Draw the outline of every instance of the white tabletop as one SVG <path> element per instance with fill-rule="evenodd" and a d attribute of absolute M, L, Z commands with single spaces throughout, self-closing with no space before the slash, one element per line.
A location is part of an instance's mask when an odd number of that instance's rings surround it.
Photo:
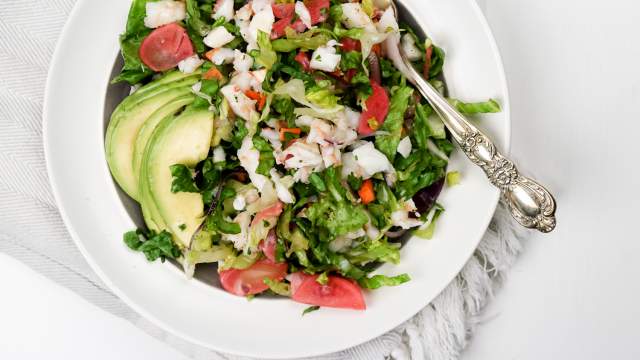
<path fill-rule="evenodd" d="M 640 358 L 637 325 L 640 321 L 637 303 L 640 292 L 639 272 L 640 236 L 634 231 L 639 211 L 630 202 L 640 200 L 637 137 L 640 130 L 640 2 L 628 0 L 595 1 L 573 0 L 539 0 L 535 1 L 483 0 L 487 14 L 503 56 L 511 93 L 513 121 L 513 154 L 523 168 L 530 169 L 555 192 L 559 205 L 557 230 L 548 236 L 534 234 L 526 243 L 525 249 L 506 282 L 490 305 L 465 357 L 469 359 L 569 359 Z M 103 311 L 71 292 L 47 280 L 16 261 L 0 254 L 0 273 L 4 274 L 0 302 L 0 359 L 71 358 L 111 359 L 128 358 L 181 359 L 180 355 L 170 347 L 150 337 L 132 325 Z"/>

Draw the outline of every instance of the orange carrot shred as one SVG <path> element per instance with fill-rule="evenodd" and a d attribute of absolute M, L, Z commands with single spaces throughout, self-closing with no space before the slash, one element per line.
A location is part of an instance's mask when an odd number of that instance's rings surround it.
<path fill-rule="evenodd" d="M 301 133 L 301 129 L 299 128 L 291 128 L 281 127 L 279 133 L 279 137 L 281 141 L 285 141 L 286 139 L 285 135 L 287 134 L 285 133 L 292 133 L 290 134 L 300 135 Z"/>
<path fill-rule="evenodd" d="M 375 200 L 375 195 L 373 187 L 373 183 L 371 179 L 366 179 L 362 184 L 358 192 L 363 204 L 368 204 Z"/>
<path fill-rule="evenodd" d="M 221 80 L 224 78 L 221 72 L 214 66 L 213 66 L 204 74 L 203 75 L 203 79 L 207 80 L 214 79 Z"/>

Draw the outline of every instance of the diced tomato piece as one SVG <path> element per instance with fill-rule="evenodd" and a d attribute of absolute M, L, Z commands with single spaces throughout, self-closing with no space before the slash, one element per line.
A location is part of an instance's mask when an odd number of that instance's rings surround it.
<path fill-rule="evenodd" d="M 291 284 L 292 300 L 307 304 L 328 307 L 362 310 L 367 309 L 361 289 L 355 281 L 338 276 L 328 276 L 328 281 L 325 286 L 317 282 L 318 275 L 309 275 L 302 273 L 294 273 L 289 276 L 289 280 Z"/>
<path fill-rule="evenodd" d="M 307 8 L 310 14 L 311 20 L 311 24 L 314 25 L 321 22 L 323 22 L 329 17 L 330 0 L 304 0 L 304 4 Z"/>
<path fill-rule="evenodd" d="M 271 35 L 271 39 L 276 39 L 281 37 L 286 34 L 285 33 L 285 29 L 290 26 L 292 21 L 293 17 L 287 17 L 279 20 L 274 23 L 272 29 Z"/>
<path fill-rule="evenodd" d="M 387 94 L 383 87 L 373 80 L 369 80 L 373 91 L 365 102 L 366 109 L 363 110 L 360 120 L 358 129 L 358 133 L 362 135 L 371 135 L 377 128 L 382 125 L 387 115 L 389 108 L 389 99 Z M 374 122 L 378 125 L 375 130 L 371 126 L 370 121 Z"/>
<path fill-rule="evenodd" d="M 275 18 L 280 19 L 287 18 L 291 18 L 294 16 L 295 10 L 295 6 L 292 2 L 291 4 L 272 4 L 272 10 L 275 17 Z"/>
<path fill-rule="evenodd" d="M 219 275 L 222 286 L 227 292 L 240 296 L 244 296 L 256 294 L 265 291 L 268 287 L 263 280 L 267 278 L 277 281 L 283 280 L 286 275 L 287 267 L 287 263 L 276 263 L 267 259 L 262 259 L 245 269 L 232 269 L 220 271 Z"/>
<path fill-rule="evenodd" d="M 305 52 L 301 51 L 295 56 L 294 60 L 300 64 L 304 70 L 304 71 L 308 72 L 311 71 L 309 55 Z"/>
<path fill-rule="evenodd" d="M 276 262 L 275 256 L 277 239 L 276 234 L 274 229 L 271 229 L 268 234 L 266 238 L 259 243 L 258 248 L 260 250 L 264 253 L 265 257 L 273 262 Z"/>
<path fill-rule="evenodd" d="M 142 62 L 154 71 L 166 71 L 176 66 L 181 61 L 194 54 L 194 49 L 191 41 L 185 29 L 175 23 L 165 25 L 154 30 L 142 41 L 139 51 L 139 55 Z"/>
<path fill-rule="evenodd" d="M 345 52 L 354 51 L 361 51 L 361 44 L 359 40 L 354 39 L 347 37 L 341 39 L 342 50 Z"/>
<path fill-rule="evenodd" d="M 283 204 L 280 200 L 273 205 L 258 212 L 252 221 L 252 225 L 256 224 L 263 220 L 271 218 L 278 217 L 282 213 L 283 209 Z"/>

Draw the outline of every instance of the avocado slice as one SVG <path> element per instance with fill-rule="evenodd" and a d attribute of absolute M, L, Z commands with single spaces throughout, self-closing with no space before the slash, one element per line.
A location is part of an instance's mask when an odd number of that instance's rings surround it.
<path fill-rule="evenodd" d="M 146 146 L 156 127 L 164 118 L 174 115 L 187 105 L 189 105 L 195 99 L 195 95 L 191 94 L 186 94 L 188 95 L 181 96 L 172 100 L 154 112 L 144 123 L 140 129 L 135 140 L 133 151 L 132 165 L 134 177 L 137 184 L 139 181 L 140 169 L 144 153 Z"/>
<path fill-rule="evenodd" d="M 161 84 L 152 83 L 146 86 L 155 85 L 146 89 L 140 94 L 136 96 L 137 92 L 126 99 L 114 110 L 108 127 L 105 141 L 106 157 L 113 177 L 123 190 L 134 199 L 138 201 L 138 182 L 133 169 L 133 158 L 135 142 L 140 129 L 148 118 L 155 112 L 169 102 L 175 99 L 191 93 L 190 87 L 197 82 L 199 77 L 190 75 L 179 79 L 173 82 L 165 82 L 168 75 L 158 80 Z"/>
<path fill-rule="evenodd" d="M 141 192 L 143 196 L 143 210 L 147 223 L 157 226 L 157 230 L 166 229 L 173 233 L 177 243 L 184 247 L 188 247 L 192 237 L 204 219 L 204 205 L 201 194 L 181 192 L 171 193 L 172 176 L 170 172 L 170 165 L 181 164 L 192 167 L 207 157 L 213 132 L 213 113 L 205 109 L 187 109 L 182 113 L 174 117 L 170 116 L 162 120 L 155 129 L 147 145 L 142 163 L 140 178 Z"/>

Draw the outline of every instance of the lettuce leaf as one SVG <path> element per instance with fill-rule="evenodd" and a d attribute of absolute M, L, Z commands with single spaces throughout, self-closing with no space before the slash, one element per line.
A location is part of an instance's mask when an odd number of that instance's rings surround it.
<path fill-rule="evenodd" d="M 398 157 L 394 165 L 396 169 L 398 179 L 394 188 L 395 194 L 399 197 L 405 199 L 411 198 L 416 193 L 420 190 L 428 186 L 445 175 L 447 161 L 427 151 L 417 151 L 411 153 L 408 158 Z"/>
<path fill-rule="evenodd" d="M 323 172 L 323 181 L 326 187 L 327 191 L 322 194 L 319 200 L 311 205 L 307 210 L 307 215 L 309 219 L 315 227 L 319 227 L 322 235 L 324 235 L 324 241 L 329 241 L 334 239 L 338 236 L 361 229 L 367 223 L 369 218 L 361 205 L 355 205 L 348 201 L 346 190 L 342 184 L 340 178 L 340 169 L 336 167 L 330 167 Z"/>
<path fill-rule="evenodd" d="M 257 173 L 265 176 L 270 177 L 270 171 L 275 165 L 275 159 L 273 153 L 273 149 L 269 143 L 264 138 L 259 135 L 255 135 L 252 140 L 255 148 L 260 152 L 259 164 L 256 170 Z"/>
<path fill-rule="evenodd" d="M 379 130 L 389 132 L 389 135 L 377 135 L 375 139 L 375 147 L 382 152 L 393 162 L 401 136 L 402 128 L 404 121 L 404 115 L 408 106 L 409 100 L 413 93 L 413 89 L 406 86 L 398 88 L 394 91 L 390 100 L 390 105 L 388 115 Z"/>
<path fill-rule="evenodd" d="M 263 280 L 264 283 L 268 286 L 271 291 L 279 295 L 284 296 L 290 296 L 291 292 L 290 285 L 281 281 L 276 281 L 267 277 L 266 276 Z"/>
<path fill-rule="evenodd" d="M 319 104 L 315 104 L 307 98 L 304 82 L 299 79 L 291 79 L 290 81 L 280 84 L 275 87 L 274 94 L 283 96 L 287 95 L 297 102 L 308 107 L 321 114 L 330 114 L 339 112 L 344 107 L 336 104 L 331 107 L 324 107 Z"/>
<path fill-rule="evenodd" d="M 497 101 L 493 99 L 489 99 L 488 101 L 481 102 L 467 103 L 454 99 L 449 99 L 450 104 L 456 108 L 459 112 L 463 114 L 470 115 L 484 113 L 496 113 L 501 111 L 501 108 Z"/>
<path fill-rule="evenodd" d="M 260 50 L 251 50 L 251 56 L 254 57 L 256 64 L 269 70 L 272 68 L 277 61 L 277 54 L 273 49 L 272 44 L 270 40 L 269 34 L 263 31 L 258 31 L 257 42 Z"/>
<path fill-rule="evenodd" d="M 124 61 L 124 65 L 120 74 L 112 80 L 112 83 L 125 81 L 132 85 L 138 83 L 151 76 L 154 72 L 145 65 L 138 56 L 140 44 L 143 40 L 151 31 L 151 29 L 146 28 L 144 24 L 144 18 L 146 15 L 146 4 L 148 0 L 133 0 L 128 14 L 126 27 L 124 33 L 120 35 L 120 40 L 121 54 Z"/>
<path fill-rule="evenodd" d="M 407 273 L 391 277 L 383 275 L 375 275 L 371 277 L 364 277 L 358 280 L 359 285 L 363 288 L 370 289 L 377 289 L 383 286 L 395 286 L 411 281 L 409 276 Z"/>
<path fill-rule="evenodd" d="M 304 50 L 314 50 L 321 46 L 325 45 L 332 37 L 326 33 L 324 29 L 315 28 L 299 34 L 289 28 L 286 31 L 286 37 L 284 38 L 277 39 L 271 42 L 273 49 L 278 52 L 290 52 L 300 48 Z"/>

